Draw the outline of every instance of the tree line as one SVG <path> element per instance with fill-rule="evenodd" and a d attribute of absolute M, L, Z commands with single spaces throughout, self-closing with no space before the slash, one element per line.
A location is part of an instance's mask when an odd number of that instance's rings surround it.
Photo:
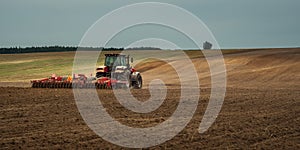
<path fill-rule="evenodd" d="M 99 48 L 91 47 L 85 47 L 59 46 L 43 46 L 41 47 L 24 47 L 26 48 L 19 47 L 1 48 L 0 49 L 0 54 L 11 54 L 26 53 L 45 52 L 63 52 L 80 50 L 93 51 L 100 51 L 98 50 L 107 51 L 121 51 L 125 49 L 123 47 L 119 48 L 109 47 L 111 48 L 97 47 Z M 126 50 L 161 50 L 160 48 L 150 47 L 135 47 L 131 48 L 126 48 Z"/>
<path fill-rule="evenodd" d="M 114 47 L 109 48 L 105 48 L 101 47 L 97 48 L 89 47 L 84 47 L 80 48 L 78 47 L 60 46 L 43 46 L 41 47 L 24 47 L 26 48 L 19 47 L 1 48 L 0 49 L 0 54 L 10 54 L 27 53 L 44 52 L 60 52 L 75 51 L 78 49 L 83 50 L 96 51 L 100 50 L 105 51 L 122 50 L 124 50 L 124 48 L 112 48 Z"/>

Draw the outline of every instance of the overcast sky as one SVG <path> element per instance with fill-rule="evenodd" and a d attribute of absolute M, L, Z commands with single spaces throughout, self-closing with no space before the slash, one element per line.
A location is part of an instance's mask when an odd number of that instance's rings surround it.
<path fill-rule="evenodd" d="M 199 0 L 165 0 L 163 1 L 157 1 L 176 5 L 189 11 L 201 19 L 206 24 L 213 34 L 218 42 L 221 48 L 237 48 L 270 47 L 300 47 L 300 0 L 207 0 L 203 1 Z M 0 47 L 21 46 L 36 46 L 65 45 L 74 46 L 78 45 L 82 37 L 89 27 L 102 16 L 122 6 L 144 1 L 138 0 L 0 0 Z M 116 40 L 108 46 L 127 47 L 120 41 L 132 38 L 133 35 L 128 34 L 120 40 Z M 184 43 L 184 40 L 176 43 L 186 48 L 192 48 L 194 46 Z M 175 37 L 171 33 L 170 38 Z"/>

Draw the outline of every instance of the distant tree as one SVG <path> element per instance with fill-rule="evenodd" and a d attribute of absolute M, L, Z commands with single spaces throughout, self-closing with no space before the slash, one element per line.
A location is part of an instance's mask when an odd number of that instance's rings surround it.
<path fill-rule="evenodd" d="M 211 49 L 212 48 L 212 44 L 206 41 L 203 43 L 203 49 Z"/>

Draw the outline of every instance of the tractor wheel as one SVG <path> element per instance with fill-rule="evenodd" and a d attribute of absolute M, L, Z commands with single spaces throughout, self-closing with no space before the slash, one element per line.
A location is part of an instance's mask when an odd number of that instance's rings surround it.
<path fill-rule="evenodd" d="M 142 87 L 142 82 L 143 84 L 141 75 L 137 75 L 137 79 L 133 84 L 133 88 L 137 89 L 141 89 Z"/>

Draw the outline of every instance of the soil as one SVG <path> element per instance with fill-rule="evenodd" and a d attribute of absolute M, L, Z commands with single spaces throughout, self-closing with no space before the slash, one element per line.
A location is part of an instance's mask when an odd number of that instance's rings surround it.
<path fill-rule="evenodd" d="M 300 49 L 294 50 L 266 50 L 248 51 L 244 53 L 230 54 L 225 55 L 225 60 L 227 71 L 227 84 L 225 100 L 220 113 L 211 127 L 203 134 L 198 133 L 198 128 L 210 97 L 210 78 L 207 72 L 207 62 L 203 59 L 192 59 L 195 66 L 203 69 L 198 70 L 199 80 L 201 84 L 199 104 L 193 118 L 181 132 L 170 140 L 149 149 L 213 149 L 217 148 L 240 149 L 253 148 L 262 149 L 300 149 L 300 75 L 300 54 Z M 42 89 L 26 87 L 27 86 L 17 87 L 17 83 L 8 85 L 2 82 L 0 97 L 0 149 L 70 149 L 84 149 L 88 148 L 99 149 L 125 149 L 106 141 L 93 132 L 86 124 L 82 118 L 76 106 L 72 89 Z M 132 94 L 140 101 L 146 101 L 151 96 L 147 87 L 151 80 L 158 78 L 164 81 L 168 87 L 166 99 L 158 109 L 150 113 L 144 114 L 136 113 L 125 108 L 117 101 L 112 90 L 96 90 L 101 98 L 101 102 L 111 116 L 123 124 L 128 126 L 142 128 L 154 126 L 168 119 L 177 108 L 180 95 L 180 84 L 177 76 L 169 65 L 158 62 L 159 66 L 151 68 L 147 63 L 149 69 L 145 69 L 142 73 L 145 84 L 144 88 L 140 90 L 131 90 Z M 136 67 L 142 70 L 142 66 Z M 122 93 L 122 89 L 116 92 Z"/>

